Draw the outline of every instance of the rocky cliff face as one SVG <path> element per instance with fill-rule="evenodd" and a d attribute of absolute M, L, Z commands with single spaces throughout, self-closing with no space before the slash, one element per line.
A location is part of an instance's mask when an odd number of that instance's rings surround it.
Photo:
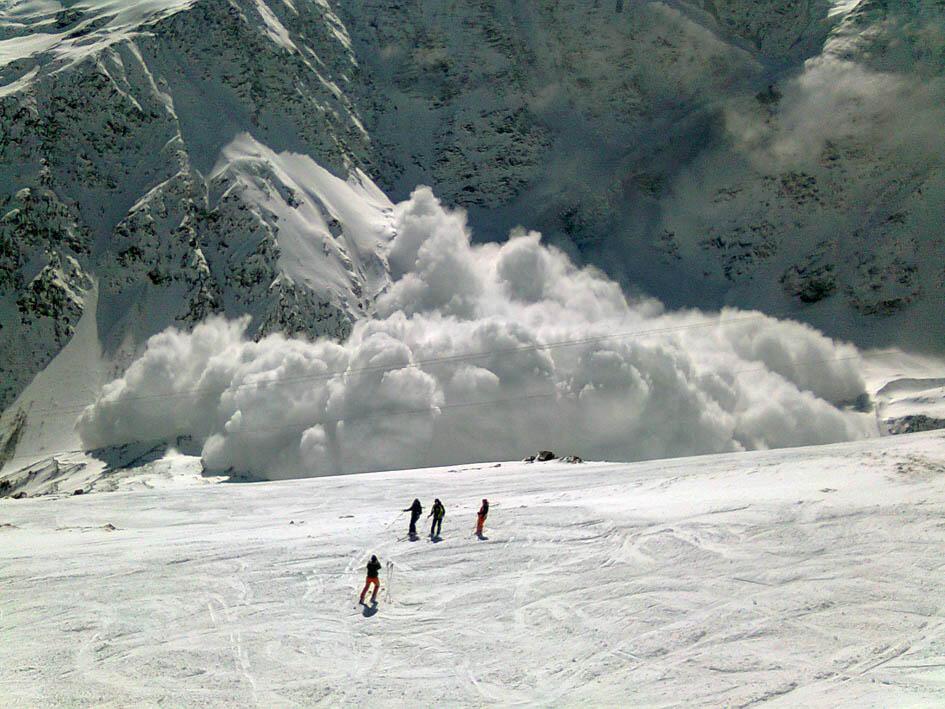
<path fill-rule="evenodd" d="M 378 181 L 398 198 L 419 182 L 431 183 L 448 201 L 468 208 L 481 238 L 499 238 L 516 223 L 538 228 L 577 258 L 599 264 L 631 289 L 642 289 L 673 305 L 758 307 L 812 322 L 826 331 L 868 345 L 896 343 L 927 349 L 941 343 L 945 212 L 944 110 L 945 11 L 941 2 L 798 1 L 612 2 L 401 2 L 364 0 L 343 4 L 341 11 L 364 69 L 359 106 L 378 153 Z"/>
<path fill-rule="evenodd" d="M 0 28 L 5 51 L 0 76 L 0 347 L 3 362 L 0 407 L 5 407 L 68 341 L 91 296 L 97 298 L 98 330 L 107 355 L 120 364 L 135 352 L 146 337 L 172 324 L 189 325 L 213 313 L 254 314 L 254 329 L 341 337 L 385 283 L 381 245 L 388 236 L 384 213 L 390 205 L 358 168 L 371 165 L 370 140 L 348 96 L 359 69 L 343 27 L 327 3 L 152 2 L 148 3 L 8 3 Z M 301 241 L 310 248 L 301 267 L 294 264 Z M 342 217 L 353 210 L 363 214 L 356 227 Z"/>
<path fill-rule="evenodd" d="M 0 211 L 0 289 L 0 404 L 10 403 L 29 380 L 71 339 L 93 285 L 88 269 L 91 246 L 90 234 L 80 226 L 75 215 L 47 188 L 38 185 L 33 188 L 25 187 L 4 198 Z"/>
<path fill-rule="evenodd" d="M 219 312 L 254 315 L 254 330 L 341 337 L 387 285 L 385 255 L 390 204 L 374 183 L 398 199 L 419 183 L 431 184 L 446 201 L 466 208 L 481 238 L 500 238 L 513 225 L 534 226 L 578 258 L 601 265 L 630 288 L 639 288 L 675 305 L 738 304 L 806 319 L 833 333 L 871 344 L 899 339 L 921 347 L 940 342 L 943 331 L 945 187 L 941 103 L 945 48 L 945 7 L 937 0 L 750 2 L 746 0 L 635 2 L 620 0 L 422 0 L 178 0 L 38 3 L 9 2 L 0 16 L 0 340 L 3 409 L 67 342 L 91 298 L 96 299 L 99 335 L 107 355 L 120 364 L 153 332 Z"/>

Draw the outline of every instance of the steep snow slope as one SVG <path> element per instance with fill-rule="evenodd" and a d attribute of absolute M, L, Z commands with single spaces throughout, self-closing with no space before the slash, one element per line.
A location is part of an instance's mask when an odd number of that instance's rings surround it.
<path fill-rule="evenodd" d="M 384 210 L 390 205 L 356 166 L 366 164 L 367 137 L 342 88 L 358 70 L 343 30 L 327 5 L 248 2 L 8 2 L 0 16 L 0 343 L 2 385 L 0 405 L 5 408 L 72 337 L 77 322 L 96 297 L 98 334 L 106 359 L 123 366 L 146 337 L 173 323 L 195 323 L 212 313 L 254 314 L 254 330 L 342 336 L 383 283 Z"/>
<path fill-rule="evenodd" d="M 103 357 L 96 326 L 96 292 L 93 287 L 87 307 L 76 324 L 74 335 L 48 366 L 35 377 L 17 399 L 11 408 L 12 414 L 3 418 L 5 433 L 1 440 L 15 437 L 15 446 L 0 454 L 0 459 L 13 456 L 16 450 L 34 452 L 37 459 L 50 454 L 80 447 L 80 441 L 71 415 L 33 415 L 33 409 L 46 411 L 76 402 L 92 401 L 113 372 Z M 21 464 L 34 462 L 26 458 Z"/>
<path fill-rule="evenodd" d="M 867 356 L 864 363 L 864 376 L 875 401 L 877 418 L 886 429 L 895 432 L 919 431 L 945 427 L 945 364 L 933 358 L 899 353 L 893 356 L 885 356 L 874 359 Z"/>
<path fill-rule="evenodd" d="M 414 471 L 277 483 L 0 502 L 0 574 L 4 579 L 0 681 L 5 703 L 14 706 L 94 704 L 206 706 L 353 704 L 541 705 L 742 706 L 764 701 L 774 706 L 930 706 L 941 702 L 945 638 L 941 617 L 945 594 L 938 580 L 945 533 L 945 439 L 937 432 L 820 448 L 696 458 L 638 464 L 543 464 Z M 442 542 L 405 542 L 403 507 L 416 495 L 428 505 L 435 494 L 448 506 Z M 355 607 L 366 561 L 373 552 L 394 569 L 382 572 L 381 602 L 375 615 Z M 475 511 L 483 495 L 493 503 L 483 542 L 471 537 Z"/>

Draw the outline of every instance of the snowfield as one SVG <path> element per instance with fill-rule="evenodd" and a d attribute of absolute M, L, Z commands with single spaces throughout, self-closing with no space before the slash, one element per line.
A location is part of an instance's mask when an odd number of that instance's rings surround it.
<path fill-rule="evenodd" d="M 945 591 L 941 583 L 945 529 L 945 434 L 933 432 L 821 447 L 624 464 L 509 463 L 253 484 L 233 484 L 0 501 L 0 703 L 4 706 L 339 706 L 632 705 L 931 706 L 945 702 Z M 442 542 L 405 541 L 406 515 L 398 513 L 419 495 L 427 512 L 435 495 L 448 507 Z M 392 576 L 382 569 L 381 601 L 375 615 L 355 606 L 371 553 L 394 565 Z M 484 495 L 493 503 L 483 542 L 472 537 L 476 508 Z"/>

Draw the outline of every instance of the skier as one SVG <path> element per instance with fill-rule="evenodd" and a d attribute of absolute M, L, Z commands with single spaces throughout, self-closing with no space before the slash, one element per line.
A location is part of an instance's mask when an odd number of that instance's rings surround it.
<path fill-rule="evenodd" d="M 365 584 L 361 593 L 359 603 L 364 605 L 364 598 L 369 587 L 373 584 L 374 588 L 371 600 L 371 604 L 376 604 L 377 595 L 379 590 L 379 572 L 381 565 L 375 554 L 373 555 L 367 565 L 367 575 Z"/>
<path fill-rule="evenodd" d="M 488 500 L 484 498 L 482 501 L 482 505 L 478 513 L 477 520 L 476 535 L 482 539 L 483 534 L 483 527 L 488 513 L 489 507 Z"/>
<path fill-rule="evenodd" d="M 430 514 L 428 517 L 433 516 L 430 534 L 432 540 L 440 536 L 442 524 L 442 521 L 445 515 L 445 508 L 442 504 L 439 499 L 436 498 Z"/>
<path fill-rule="evenodd" d="M 419 499 L 415 499 L 410 507 L 402 511 L 408 512 L 407 511 L 411 512 L 411 516 L 408 535 L 411 539 L 415 539 L 417 535 L 416 528 L 416 524 L 422 513 L 422 507 Z"/>

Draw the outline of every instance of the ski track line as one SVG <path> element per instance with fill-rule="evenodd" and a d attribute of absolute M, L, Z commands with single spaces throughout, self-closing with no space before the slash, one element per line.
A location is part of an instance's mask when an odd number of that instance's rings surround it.
<path fill-rule="evenodd" d="M 227 638 L 235 670 L 249 684 L 254 704 L 258 706 L 259 700 L 256 681 L 251 671 L 251 667 L 242 642 L 242 634 L 238 627 L 236 614 L 221 593 L 208 593 L 206 602 L 213 628 L 218 632 L 222 630 Z M 244 600 L 248 593 L 244 582 L 237 577 L 241 594 Z M 246 564 L 240 560 L 241 569 L 245 572 Z M 218 618 L 218 613 L 223 616 L 222 623 Z M 215 613 L 214 604 L 218 606 Z"/>
<path fill-rule="evenodd" d="M 755 631 L 746 628 L 735 632 L 730 631 L 719 633 L 707 634 L 703 631 L 697 632 L 696 641 L 683 644 L 670 651 L 650 660 L 643 659 L 625 650 L 621 652 L 631 655 L 634 660 L 644 664 L 655 663 L 663 667 L 674 665 L 673 659 L 685 653 L 691 655 L 694 650 L 737 641 Z M 674 625 L 696 628 L 707 625 L 706 621 L 717 611 L 730 606 L 751 608 L 747 601 L 752 599 L 756 593 L 734 601 L 730 599 L 720 601 L 707 607 L 703 605 L 698 616 L 688 615 L 680 621 L 668 625 L 664 625 L 636 638 L 637 641 L 653 635 L 671 637 L 676 634 L 666 630 Z M 751 611 L 761 617 L 755 627 L 760 629 L 768 625 L 775 626 L 793 619 L 789 616 L 779 617 L 760 613 L 756 610 Z M 694 538 L 693 534 L 679 534 L 687 530 L 674 530 L 674 536 Z M 634 641 L 624 641 L 621 646 L 632 643 Z M 717 579 L 726 579 L 725 574 L 717 577 Z M 759 584 L 768 587 L 773 587 L 773 584 Z M 798 579 L 807 581 L 812 579 Z M 816 612 L 815 608 L 809 612 Z"/>
<path fill-rule="evenodd" d="M 174 530 L 198 505 L 171 494 L 168 505 L 178 504 L 165 551 L 118 539 L 83 546 L 78 534 L 50 532 L 46 545 L 62 539 L 75 554 L 40 548 L 33 558 L 14 548 L 4 557 L 18 598 L 57 589 L 35 634 L 64 640 L 74 673 L 59 673 L 64 701 L 105 697 L 127 705 L 164 699 L 180 703 L 283 705 L 391 704 L 426 697 L 438 703 L 560 706 L 594 703 L 616 688 L 631 691 L 640 704 L 682 703 L 739 706 L 865 701 L 874 692 L 933 700 L 941 657 L 942 597 L 933 579 L 945 531 L 938 522 L 945 504 L 912 510 L 902 490 L 918 483 L 890 482 L 893 502 L 878 504 L 867 489 L 847 504 L 760 500 L 739 507 L 720 499 L 682 507 L 672 486 L 666 498 L 674 513 L 652 522 L 643 504 L 600 512 L 600 495 L 616 494 L 617 486 L 591 483 L 592 492 L 550 493 L 564 482 L 552 476 L 537 505 L 517 490 L 502 512 L 509 535 L 496 528 L 488 544 L 448 527 L 443 542 L 396 542 L 385 513 L 376 511 L 389 495 L 382 478 L 366 481 L 363 499 L 338 499 L 317 513 L 329 522 L 314 540 L 266 519 L 283 515 L 274 492 L 249 517 L 216 532 L 212 514 Z M 395 564 L 394 602 L 381 602 L 378 615 L 366 618 L 354 605 L 363 580 L 363 563 L 371 552 Z M 106 499 L 54 502 L 73 526 L 91 526 L 110 509 Z M 157 602 L 142 606 L 141 619 L 134 615 L 144 567 L 153 569 Z M 271 493 L 263 488 L 236 488 L 232 508 L 217 516 L 234 517 L 251 494 Z M 190 649 L 201 650 L 193 667 L 210 667 L 213 675 L 191 680 L 186 673 Z M 28 706 L 40 702 L 36 688 L 5 681 Z M 778 645 L 797 648 L 758 665 L 753 653 Z M 917 497 L 942 494 L 935 480 L 921 483 Z M 27 513 L 10 504 L 11 521 L 22 522 Z M 41 649 L 23 660 L 33 665 L 47 653 Z M 38 675 L 48 682 L 57 660 L 52 663 Z M 437 494 L 460 496 L 444 482 Z M 168 680 L 155 673 L 166 666 L 176 675 Z M 338 517 L 350 508 L 357 514 L 352 520 Z M 143 691 L 130 684 L 141 673 Z M 380 593 L 391 590 L 390 572 Z M 164 625 L 179 629 L 166 638 Z"/>
<path fill-rule="evenodd" d="M 350 659 L 341 675 L 345 679 L 340 684 L 350 686 L 350 679 L 372 673 L 376 670 L 385 651 L 386 641 L 384 635 L 374 636 L 366 633 L 364 624 L 373 622 L 374 617 L 364 617 L 361 606 L 356 606 L 354 613 L 344 610 L 344 605 L 335 604 L 337 614 L 345 628 L 344 635 L 347 641 L 347 652 Z M 344 570 L 345 588 L 350 589 L 351 604 L 356 604 L 358 594 L 361 588 L 355 575 L 357 569 L 373 552 L 382 560 L 386 550 L 396 543 L 388 540 L 352 550 L 347 556 L 349 560 Z M 336 690 L 340 683 L 336 681 L 332 683 L 333 691 L 322 700 L 322 704 L 357 704 L 357 699 L 351 700 L 346 689 Z M 324 595 L 326 585 L 319 579 L 317 592 L 311 583 L 305 594 L 306 599 L 310 599 L 317 594 Z M 402 514 L 401 512 L 387 524 L 377 536 L 383 536 Z M 367 662 L 363 661 L 363 647 L 371 648 Z M 383 585 L 378 591 L 379 598 L 384 590 Z M 355 588 L 351 583 L 354 576 Z"/>
<path fill-rule="evenodd" d="M 252 688 L 253 702 L 258 705 L 259 701 L 258 686 L 248 654 L 243 642 L 242 632 L 238 623 L 234 623 L 235 628 L 231 633 L 231 642 L 234 646 L 242 674 L 249 682 Z M 238 585 L 237 589 L 239 596 L 238 602 L 241 607 L 248 608 L 252 597 L 250 590 L 244 579 L 247 573 L 247 562 L 241 557 L 238 561 L 239 565 L 239 571 L 235 578 Z M 237 617 L 236 613 L 232 612 L 233 620 Z"/>

